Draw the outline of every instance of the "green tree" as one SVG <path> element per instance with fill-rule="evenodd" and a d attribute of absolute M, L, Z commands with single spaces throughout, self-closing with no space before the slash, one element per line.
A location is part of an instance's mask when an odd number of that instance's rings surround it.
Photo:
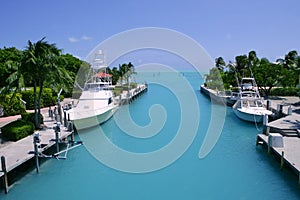
<path fill-rule="evenodd" d="M 215 59 L 215 66 L 221 71 L 223 71 L 226 65 L 226 64 L 222 57 L 219 57 Z"/>
<path fill-rule="evenodd" d="M 206 81 L 205 83 L 208 88 L 215 90 L 222 91 L 224 90 L 224 86 L 222 78 L 220 71 L 217 67 L 213 67 L 215 68 L 210 69 L 209 73 L 206 77 Z"/>
<path fill-rule="evenodd" d="M 72 80 L 64 68 L 59 67 L 61 51 L 57 48 L 55 44 L 50 44 L 43 40 L 46 38 L 43 38 L 35 43 L 28 41 L 28 45 L 24 51 L 25 57 L 25 62 L 21 69 L 23 73 L 21 74 L 26 74 L 26 77 L 33 83 L 34 91 L 34 102 L 35 118 L 36 126 L 39 130 L 41 121 L 40 116 L 41 102 L 43 89 L 47 80 L 49 84 L 65 86 L 63 84 Z M 39 91 L 37 95 L 37 87 L 39 87 Z"/>
<path fill-rule="evenodd" d="M 18 67 L 14 64 L 20 63 L 22 56 L 22 54 L 23 52 L 15 48 L 16 47 L 6 48 L 5 47 L 2 49 L 0 49 L 0 77 L 1 81 L 0 84 L 0 88 L 6 87 L 9 83 L 6 81 L 8 77 L 16 71 Z"/>
<path fill-rule="evenodd" d="M 279 83 L 281 68 L 281 66 L 275 63 L 270 63 L 268 59 L 264 58 L 263 57 L 260 61 L 260 64 L 254 67 L 253 70 L 254 76 L 257 84 L 259 88 L 263 91 L 265 96 L 269 96 L 270 92 L 274 86 L 275 86 Z"/>
<path fill-rule="evenodd" d="M 240 55 L 235 57 L 236 69 L 237 72 L 240 77 L 238 78 L 248 76 L 245 74 L 245 70 L 248 65 L 248 57 L 245 55 Z"/>

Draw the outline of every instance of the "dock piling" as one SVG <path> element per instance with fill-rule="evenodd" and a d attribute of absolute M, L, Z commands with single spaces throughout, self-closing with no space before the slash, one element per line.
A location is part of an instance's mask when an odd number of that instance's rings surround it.
<path fill-rule="evenodd" d="M 278 116 L 280 119 L 283 115 L 283 104 L 279 104 L 277 106 Z"/>
<path fill-rule="evenodd" d="M 284 164 L 284 151 L 282 151 L 281 156 L 280 168 L 282 171 Z"/>
<path fill-rule="evenodd" d="M 71 140 L 71 142 L 74 142 L 75 141 L 74 136 L 74 132 L 73 130 L 71 136 L 70 134 Z"/>
<path fill-rule="evenodd" d="M 3 156 L 1 156 L 1 161 L 2 171 L 4 174 L 3 178 L 5 190 L 5 194 L 9 193 L 8 192 L 8 179 L 7 175 L 6 164 L 5 157 Z"/>
<path fill-rule="evenodd" d="M 267 110 L 270 110 L 270 100 L 267 100 L 267 105 L 266 106 Z"/>
<path fill-rule="evenodd" d="M 298 184 L 300 190 L 300 173 L 299 171 L 298 178 Z"/>
<path fill-rule="evenodd" d="M 64 127 L 67 127 L 67 117 L 66 110 L 62 111 L 64 112 Z"/>
<path fill-rule="evenodd" d="M 267 133 L 268 123 L 268 116 L 266 113 L 263 117 L 263 132 L 266 133 Z"/>
<path fill-rule="evenodd" d="M 56 148 L 56 152 L 59 152 L 59 136 L 60 128 L 60 124 L 61 123 L 57 122 L 57 126 L 55 128 L 55 138 Z"/>
<path fill-rule="evenodd" d="M 33 139 L 34 146 L 34 150 L 36 165 L 36 172 L 39 173 L 39 157 L 38 159 L 39 155 L 37 142 L 38 144 L 40 141 L 39 137 L 39 133 L 35 133 Z"/>
<path fill-rule="evenodd" d="M 268 149 L 267 151 L 269 156 L 271 153 L 271 148 L 269 142 L 268 142 L 267 146 L 268 148 Z"/>

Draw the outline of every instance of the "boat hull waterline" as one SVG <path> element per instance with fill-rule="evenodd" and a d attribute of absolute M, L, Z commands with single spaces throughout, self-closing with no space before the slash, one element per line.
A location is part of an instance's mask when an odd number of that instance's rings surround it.
<path fill-rule="evenodd" d="M 73 122 L 75 127 L 77 131 L 80 130 L 86 129 L 100 125 L 104 123 L 112 117 L 117 110 L 118 106 L 114 106 L 99 114 L 95 114 L 88 117 L 74 119 Z M 91 112 L 93 112 L 92 110 Z"/>
<path fill-rule="evenodd" d="M 253 111 L 253 110 L 249 112 L 249 110 L 243 109 L 233 109 L 234 112 L 237 117 L 245 121 L 256 123 L 261 123 L 263 120 L 263 116 L 266 115 L 271 115 L 272 113 L 273 112 L 266 110 L 262 110 L 264 109 Z"/>

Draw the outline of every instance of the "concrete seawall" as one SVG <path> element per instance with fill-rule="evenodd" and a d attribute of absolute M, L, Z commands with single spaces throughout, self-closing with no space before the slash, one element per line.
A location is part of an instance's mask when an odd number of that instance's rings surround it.
<path fill-rule="evenodd" d="M 201 85 L 200 88 L 200 92 L 204 94 L 210 98 L 213 103 L 224 105 L 231 106 L 235 103 L 235 100 L 232 100 L 230 95 L 226 95 L 226 92 L 217 92 L 214 90 L 208 88 L 203 85 Z"/>

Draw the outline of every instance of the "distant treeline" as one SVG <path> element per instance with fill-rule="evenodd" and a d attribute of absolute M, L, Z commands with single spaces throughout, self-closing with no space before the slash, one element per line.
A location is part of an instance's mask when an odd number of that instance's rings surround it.
<path fill-rule="evenodd" d="M 233 88 L 238 86 L 238 83 L 242 77 L 254 77 L 259 88 L 263 93 L 264 96 L 269 96 L 271 91 L 275 87 L 288 88 L 290 89 L 282 90 L 276 89 L 276 94 L 280 91 L 287 94 L 299 94 L 300 80 L 300 57 L 297 52 L 294 50 L 289 52 L 282 58 L 277 59 L 275 62 L 271 62 L 266 58 L 258 58 L 255 51 L 251 51 L 247 54 L 241 55 L 235 57 L 235 61 L 229 61 L 227 64 L 222 57 L 215 58 L 215 67 L 211 69 L 208 75 L 207 75 L 205 84 L 210 88 L 213 89 L 221 90 Z"/>

